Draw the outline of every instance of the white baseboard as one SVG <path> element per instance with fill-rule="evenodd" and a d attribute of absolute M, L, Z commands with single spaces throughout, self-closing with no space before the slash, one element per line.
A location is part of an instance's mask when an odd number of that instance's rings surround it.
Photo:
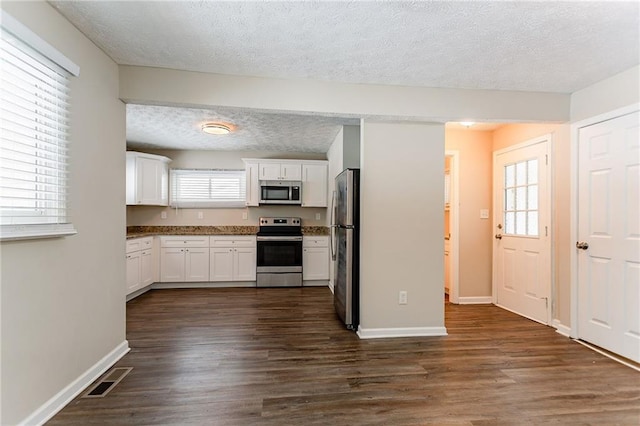
<path fill-rule="evenodd" d="M 556 332 L 566 337 L 571 337 L 571 328 L 562 324 L 558 319 L 554 319 L 551 324 L 555 329 L 556 327 Z"/>
<path fill-rule="evenodd" d="M 130 349 L 127 341 L 125 340 L 114 349 L 72 382 L 46 402 L 20 423 L 18 425 L 41 425 L 50 419 L 92 383 L 102 375 L 127 353 Z"/>
<path fill-rule="evenodd" d="M 332 281 L 329 281 L 328 286 L 330 290 L 332 293 L 333 295 L 334 291 L 334 285 Z"/>
<path fill-rule="evenodd" d="M 359 326 L 358 329 L 357 334 L 361 339 L 384 338 L 413 337 L 442 336 L 446 336 L 447 332 L 445 327 L 417 327 L 395 328 L 384 328 L 366 329 Z"/>
<path fill-rule="evenodd" d="M 200 288 L 256 288 L 256 281 L 232 281 L 230 282 L 164 282 L 162 283 L 158 282 L 151 285 L 151 289 L 177 289 Z"/>
<path fill-rule="evenodd" d="M 461 304 L 492 304 L 493 300 L 491 296 L 488 296 L 484 297 L 459 297 L 458 299 L 458 303 Z"/>
<path fill-rule="evenodd" d="M 307 280 L 302 282 L 303 287 L 320 287 L 329 286 L 329 281 L 327 280 Z"/>

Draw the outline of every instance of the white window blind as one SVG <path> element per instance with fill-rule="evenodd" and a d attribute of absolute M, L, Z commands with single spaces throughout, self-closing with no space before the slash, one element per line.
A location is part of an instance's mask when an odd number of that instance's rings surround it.
<path fill-rule="evenodd" d="M 194 169 L 170 169 L 170 176 L 171 184 L 170 203 L 172 207 L 188 208 L 209 207 L 244 207 L 246 200 L 246 175 L 244 170 L 216 170 Z"/>
<path fill-rule="evenodd" d="M 48 58 L 62 55 L 8 15 L 3 12 L 0 45 L 2 56 L 0 107 L 0 129 L 1 133 L 0 156 L 0 223 L 2 239 L 43 237 L 63 235 L 75 233 L 68 217 L 68 153 L 67 140 L 68 124 L 69 72 Z"/>

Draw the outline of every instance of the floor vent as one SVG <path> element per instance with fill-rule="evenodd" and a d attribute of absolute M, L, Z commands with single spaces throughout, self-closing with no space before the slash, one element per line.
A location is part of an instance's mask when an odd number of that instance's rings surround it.
<path fill-rule="evenodd" d="M 113 369 L 99 380 L 97 383 L 90 387 L 86 393 L 81 398 L 97 398 L 106 396 L 134 367 L 119 367 Z"/>

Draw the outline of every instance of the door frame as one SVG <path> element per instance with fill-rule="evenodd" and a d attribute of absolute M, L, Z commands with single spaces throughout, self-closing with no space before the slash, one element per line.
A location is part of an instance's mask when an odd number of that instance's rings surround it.
<path fill-rule="evenodd" d="M 570 163 L 570 225 L 571 250 L 570 257 L 570 320 L 571 322 L 569 334 L 571 338 L 579 339 L 578 320 L 578 302 L 579 298 L 578 281 L 578 254 L 573 243 L 578 241 L 578 221 L 579 217 L 578 204 L 578 175 L 579 133 L 580 129 L 592 125 L 640 110 L 640 103 L 635 103 L 624 107 L 620 108 L 581 120 L 571 124 Z"/>
<path fill-rule="evenodd" d="M 541 136 L 526 140 L 522 142 L 497 150 L 493 152 L 492 173 L 492 233 L 491 237 L 492 241 L 492 303 L 498 307 L 497 292 L 497 271 L 495 267 L 495 262 L 497 258 L 497 249 L 493 235 L 497 228 L 498 222 L 496 205 L 498 194 L 496 193 L 495 170 L 498 155 L 530 146 L 543 142 L 547 142 L 547 197 L 548 235 L 549 277 L 549 281 L 546 325 L 551 326 L 555 311 L 556 297 L 555 264 L 555 249 L 554 218 L 553 214 L 555 207 L 554 203 L 555 197 L 554 174 L 553 133 L 548 133 Z"/>
<path fill-rule="evenodd" d="M 445 150 L 445 157 L 450 157 L 450 208 L 449 212 L 450 228 L 452 236 L 449 241 L 450 249 L 450 276 L 449 301 L 455 304 L 459 304 L 459 209 L 459 184 L 460 152 L 457 150 Z"/>

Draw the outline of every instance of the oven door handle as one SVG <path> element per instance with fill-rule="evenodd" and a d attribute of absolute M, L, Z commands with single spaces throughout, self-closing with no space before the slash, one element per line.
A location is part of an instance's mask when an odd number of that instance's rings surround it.
<path fill-rule="evenodd" d="M 302 241 L 304 237 L 300 236 L 258 236 L 256 241 Z"/>

